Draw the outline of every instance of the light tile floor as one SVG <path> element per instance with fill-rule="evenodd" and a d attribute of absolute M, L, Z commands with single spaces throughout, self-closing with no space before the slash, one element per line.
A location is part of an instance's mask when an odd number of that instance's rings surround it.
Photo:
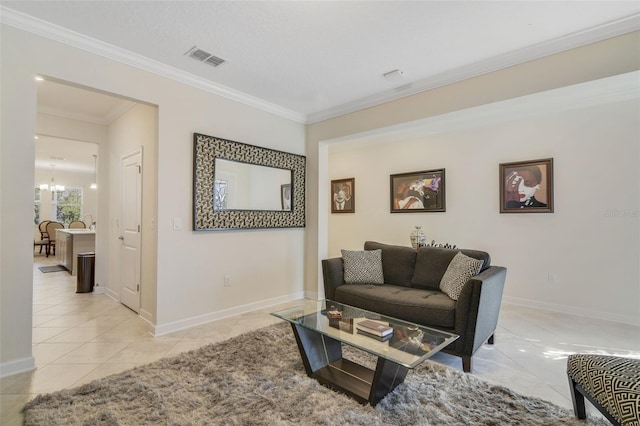
<path fill-rule="evenodd" d="M 159 337 L 148 335 L 146 323 L 132 311 L 105 295 L 93 293 L 76 294 L 76 281 L 67 272 L 41 273 L 37 267 L 56 263 L 53 258 L 34 256 L 34 273 L 33 353 L 37 370 L 0 379 L 0 425 L 22 425 L 21 407 L 38 394 L 75 386 L 168 356 L 224 340 L 250 330 L 279 322 L 268 313 L 282 306 L 259 310 Z M 571 403 L 565 370 L 567 355 L 575 352 L 609 354 L 640 358 L 640 327 L 503 304 L 494 346 L 484 345 L 474 357 L 473 374 L 490 382 L 506 386 L 523 394 L 539 397 L 571 409 Z M 461 369 L 460 358 L 438 353 L 432 360 Z M 589 415 L 600 415 L 590 405 Z"/>

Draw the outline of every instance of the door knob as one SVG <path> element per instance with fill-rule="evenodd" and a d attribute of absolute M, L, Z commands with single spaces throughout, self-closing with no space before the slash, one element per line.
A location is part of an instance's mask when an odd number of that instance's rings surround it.
<path fill-rule="evenodd" d="M 124 240 L 124 235 L 123 237 L 122 235 L 117 238 L 120 240 Z"/>

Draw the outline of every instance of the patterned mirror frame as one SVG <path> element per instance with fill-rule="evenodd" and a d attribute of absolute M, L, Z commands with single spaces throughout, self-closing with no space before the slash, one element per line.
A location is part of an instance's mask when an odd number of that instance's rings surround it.
<path fill-rule="evenodd" d="M 306 157 L 298 155 L 242 143 L 206 135 L 194 133 L 193 178 L 193 231 L 233 230 L 238 229 L 291 228 L 305 226 L 305 191 Z M 213 201 L 213 192 L 216 158 L 290 170 L 292 174 L 292 211 L 232 210 L 214 210 Z"/>

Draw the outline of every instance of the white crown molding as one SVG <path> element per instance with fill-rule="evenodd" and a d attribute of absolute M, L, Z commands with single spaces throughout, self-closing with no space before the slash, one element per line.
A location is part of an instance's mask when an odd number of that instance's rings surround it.
<path fill-rule="evenodd" d="M 640 14 L 635 14 L 624 18 L 545 42 L 540 43 L 441 73 L 437 75 L 371 96 L 367 97 L 307 116 L 307 124 L 311 124 L 402 98 L 464 80 L 540 58 L 590 44 L 617 36 L 640 30 Z"/>
<path fill-rule="evenodd" d="M 39 105 L 37 108 L 37 112 L 40 113 L 54 116 L 76 120 L 100 125 L 108 125 L 109 123 L 104 118 L 96 116 L 91 114 L 87 114 L 69 111 L 58 108 L 53 108 L 45 106 Z"/>
<path fill-rule="evenodd" d="M 225 86 L 217 84 L 195 75 L 75 32 L 0 5 L 0 22 L 137 68 L 174 80 L 303 124 L 311 124 L 381 104 L 505 68 L 617 36 L 640 30 L 640 14 L 636 14 L 598 26 L 500 55 L 452 70 L 368 97 L 363 98 L 322 111 L 306 115 L 290 110 Z"/>
<path fill-rule="evenodd" d="M 405 140 L 493 125 L 540 116 L 554 115 L 567 111 L 587 108 L 614 103 L 640 99 L 640 70 L 627 73 L 527 95 L 430 117 L 410 122 L 341 137 L 323 142 L 331 144 L 330 149 L 333 153 L 391 143 L 401 139 Z"/>
<path fill-rule="evenodd" d="M 527 95 L 470 108 L 434 117 L 433 120 L 425 119 L 422 123 L 428 123 L 432 134 L 442 133 L 454 130 L 487 126 L 544 115 L 551 115 L 565 111 L 588 108 L 613 103 L 640 99 L 640 70 L 619 75 Z"/>
<path fill-rule="evenodd" d="M 71 111 L 39 105 L 36 112 L 50 115 L 75 120 L 106 126 L 107 126 L 136 105 L 136 102 L 122 100 L 110 111 L 104 116 L 99 116 Z"/>
<path fill-rule="evenodd" d="M 31 33 L 74 47 L 120 62 L 127 65 L 165 77 L 238 102 L 300 123 L 305 123 L 306 117 L 301 114 L 233 89 L 213 82 L 154 60 L 56 25 L 0 5 L 0 22 Z"/>

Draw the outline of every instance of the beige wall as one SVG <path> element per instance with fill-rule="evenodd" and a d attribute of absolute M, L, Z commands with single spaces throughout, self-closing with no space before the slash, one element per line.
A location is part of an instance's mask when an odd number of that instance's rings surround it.
<path fill-rule="evenodd" d="M 350 149 L 344 146 L 329 153 L 329 179 L 356 177 L 356 214 L 331 214 L 328 221 L 328 256 L 340 256 L 340 248 L 361 250 L 364 241 L 371 240 L 408 246 L 410 233 L 415 225 L 421 225 L 429 242 L 448 243 L 489 252 L 493 263 L 509 268 L 503 300 L 514 303 L 640 325 L 640 276 L 637 265 L 640 258 L 640 201 L 638 197 L 640 174 L 637 164 L 640 153 L 640 101 L 637 83 L 640 73 L 621 77 L 637 86 L 618 101 L 612 103 L 613 92 L 606 83 L 597 96 L 570 101 L 570 96 L 557 95 L 564 101 L 541 110 L 524 109 L 527 101 L 506 102 L 499 108 L 479 108 L 458 120 L 433 120 L 420 131 L 391 133 L 384 136 L 384 143 L 366 137 Z M 499 163 L 541 158 L 554 158 L 555 213 L 551 214 L 499 214 Z M 439 169 L 446 169 L 446 213 L 390 214 L 389 174 Z M 484 120 L 474 120 L 474 115 L 482 115 Z"/>
<path fill-rule="evenodd" d="M 476 106 L 513 98 L 565 86 L 637 70 L 640 65 L 640 32 L 636 31 L 628 34 L 489 73 L 394 101 L 341 116 L 308 126 L 307 132 L 309 141 L 327 140 L 400 124 Z"/>
<path fill-rule="evenodd" d="M 345 141 L 384 129 L 404 125 L 411 122 L 521 96 L 634 71 L 640 69 L 640 31 L 621 36 L 536 60 L 391 102 L 307 126 L 307 152 L 309 175 L 307 192 L 318 196 L 308 198 L 308 238 L 306 244 L 306 290 L 308 294 L 323 294 L 321 272 L 318 260 L 329 256 L 329 215 L 326 208 L 321 208 L 328 196 L 329 169 L 327 143 Z M 637 295 L 634 304 L 639 302 Z"/>
<path fill-rule="evenodd" d="M 121 199 L 121 186 L 122 158 L 138 150 L 142 149 L 142 210 L 141 233 L 141 250 L 140 315 L 155 325 L 156 313 L 156 288 L 157 228 L 156 224 L 157 204 L 156 170 L 157 158 L 157 107 L 143 104 L 137 104 L 109 124 L 107 132 L 108 166 L 109 186 L 111 190 L 107 192 L 109 202 L 99 229 L 101 235 L 108 240 L 108 275 L 98 282 L 115 300 L 120 300 L 121 283 L 120 278 L 120 264 L 122 245 L 118 237 L 123 235 L 120 225 L 122 208 Z"/>
<path fill-rule="evenodd" d="M 321 293 L 318 268 L 319 260 L 328 254 L 328 213 L 319 209 L 319 197 L 325 198 L 328 185 L 328 148 L 320 142 L 336 139 L 487 103 L 639 69 L 638 32 L 506 69 L 309 126 L 305 129 L 303 125 L 195 88 L 56 42 L 2 24 L 1 35 L 2 66 L 0 177 L 0 287 L 0 358 L 1 374 L 32 368 L 31 343 L 32 258 L 31 221 L 34 146 L 33 135 L 36 129 L 36 84 L 33 78 L 37 73 L 138 100 L 158 107 L 156 158 L 157 194 L 156 220 L 157 232 L 155 331 L 162 333 L 267 304 L 299 296 L 303 289 L 312 297 Z M 307 156 L 307 229 L 263 230 L 236 232 L 191 232 L 191 172 L 193 131 Z M 109 168 L 108 158 L 101 145 L 99 169 Z M 183 220 L 183 230 L 173 230 L 174 219 Z M 231 275 L 232 287 L 223 287 L 224 275 Z M 98 210 L 103 213 L 108 200 L 100 197 Z M 99 178 L 101 190 L 112 190 L 108 183 Z"/>
<path fill-rule="evenodd" d="M 156 287 L 142 293 L 146 318 L 153 323 L 152 331 L 162 333 L 300 296 L 303 288 L 303 271 L 304 229 L 265 230 L 224 232 L 193 232 L 191 220 L 192 182 L 192 143 L 193 131 L 298 154 L 305 155 L 304 126 L 273 114 L 56 42 L 2 24 L 1 30 L 2 72 L 1 175 L 0 219 L 1 297 L 0 374 L 5 375 L 32 368 L 31 345 L 32 287 L 32 190 L 34 183 L 34 149 L 33 136 L 36 130 L 36 83 L 33 78 L 38 73 L 64 81 L 141 101 L 149 105 L 157 105 L 157 116 L 155 164 L 149 171 L 156 176 L 157 206 L 145 198 L 145 227 L 157 227 Z M 108 144 L 100 144 L 98 171 L 110 168 Z M 99 198 L 99 228 L 110 223 L 102 220 L 109 209 L 109 198 Z M 117 190 L 99 172 L 100 193 Z M 114 280 L 107 272 L 99 278 L 108 287 Z M 173 230 L 174 218 L 182 219 L 182 230 Z M 231 275 L 232 287 L 223 287 L 224 275 Z M 144 269 L 154 269 L 153 262 L 145 258 Z M 106 244 L 107 251 L 109 242 L 101 239 L 96 245 Z"/>
<path fill-rule="evenodd" d="M 20 56 L 16 50 L 7 49 L 6 33 L 3 28 L 0 38 L 2 57 L 0 79 L 2 91 L 0 99 L 0 309 L 0 375 L 4 375 L 35 368 L 31 354 L 32 336 L 31 324 L 32 318 L 32 254 L 33 247 L 32 236 L 33 220 L 30 212 L 33 202 L 35 144 L 33 138 L 36 128 L 36 114 L 35 107 L 36 91 L 31 68 Z M 10 62 L 16 66 L 10 74 L 4 67 Z M 30 109 L 24 105 L 29 103 L 33 104 Z"/>
<path fill-rule="evenodd" d="M 297 154 L 305 154 L 303 125 L 207 93 L 175 82 L 166 81 L 165 92 L 170 98 L 159 103 L 158 206 L 157 331 L 161 333 L 260 305 L 301 295 L 303 285 L 303 257 L 305 229 L 288 229 L 192 232 L 192 193 L 193 131 Z M 182 220 L 184 229 L 172 230 L 175 217 Z M 231 287 L 224 287 L 224 275 L 231 275 Z"/>

